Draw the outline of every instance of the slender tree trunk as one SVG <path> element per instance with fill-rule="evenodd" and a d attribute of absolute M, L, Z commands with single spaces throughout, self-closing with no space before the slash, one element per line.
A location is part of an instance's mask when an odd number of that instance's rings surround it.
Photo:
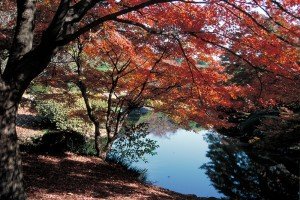
<path fill-rule="evenodd" d="M 106 145 L 103 147 L 101 151 L 100 156 L 103 160 L 106 160 L 108 154 L 112 147 L 113 141 L 109 140 L 111 141 L 107 141 Z"/>
<path fill-rule="evenodd" d="M 114 142 L 116 138 L 114 135 L 114 137 L 110 137 L 110 133 L 107 133 L 107 141 L 106 143 L 101 150 L 101 154 L 100 157 L 104 160 L 106 160 L 107 155 L 111 149 Z"/>
<path fill-rule="evenodd" d="M 94 137 L 95 143 L 95 147 L 96 153 L 98 157 L 101 157 L 101 143 L 100 138 L 101 140 L 100 133 L 100 128 L 99 123 L 96 123 L 94 124 L 95 128 L 95 133 Z"/>
<path fill-rule="evenodd" d="M 86 108 L 87 113 L 89 118 L 94 125 L 94 133 L 95 147 L 96 153 L 98 157 L 101 157 L 101 143 L 100 124 L 97 118 L 93 112 L 93 111 L 90 105 L 89 100 L 87 93 L 85 84 L 80 80 L 77 83 L 77 85 L 79 88 L 81 92 L 81 94 L 84 100 Z"/>
<path fill-rule="evenodd" d="M 0 162 L 0 199 L 7 200 L 20 200 L 25 199 L 25 193 L 23 187 L 22 179 L 21 160 L 17 138 L 16 129 L 16 117 L 18 104 L 18 100 L 12 89 L 8 87 L 4 84 L 0 82 Z"/>

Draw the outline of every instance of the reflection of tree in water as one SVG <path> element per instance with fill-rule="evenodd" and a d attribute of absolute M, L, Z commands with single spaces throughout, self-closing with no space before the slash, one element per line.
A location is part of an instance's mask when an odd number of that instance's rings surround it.
<path fill-rule="evenodd" d="M 133 123 L 147 123 L 148 125 L 148 132 L 156 136 L 161 137 L 169 137 L 170 135 L 175 133 L 179 127 L 175 124 L 172 120 L 162 113 L 157 113 L 150 110 L 143 110 L 146 108 L 141 108 L 143 109 L 135 110 L 134 112 L 130 113 L 129 118 Z"/>
<path fill-rule="evenodd" d="M 206 155 L 212 160 L 201 167 L 201 168 L 206 170 L 206 173 L 213 183 L 214 187 L 230 199 L 268 199 L 273 200 L 277 199 L 286 200 L 299 199 L 298 193 L 299 189 L 299 159 L 294 160 L 277 156 L 275 160 L 270 158 L 270 155 L 259 155 L 258 152 L 254 152 L 242 150 L 238 145 L 226 138 L 218 136 L 217 134 L 208 134 L 206 139 L 209 144 L 209 150 Z"/>
<path fill-rule="evenodd" d="M 168 137 L 176 132 L 178 128 L 178 126 L 173 123 L 169 118 L 164 115 L 160 113 L 153 113 L 155 112 L 151 113 L 148 119 L 148 122 L 149 126 L 148 131 L 152 133 L 154 135 L 160 137 Z"/>

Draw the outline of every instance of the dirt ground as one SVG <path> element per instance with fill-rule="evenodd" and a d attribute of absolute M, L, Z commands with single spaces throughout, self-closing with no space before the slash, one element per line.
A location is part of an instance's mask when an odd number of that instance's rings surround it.
<path fill-rule="evenodd" d="M 151 200 L 158 199 L 176 199 L 180 200 L 189 199 L 208 199 L 206 198 L 201 198 L 191 195 L 185 195 L 177 193 L 154 186 L 142 183 L 131 173 L 117 166 L 109 164 L 96 157 L 91 157 L 79 156 L 71 153 L 67 153 L 63 156 L 56 157 L 56 156 L 30 154 L 23 153 L 23 160 L 24 182 L 28 198 L 29 199 L 43 199 L 48 200 L 52 199 L 77 200 L 104 199 L 123 200 L 130 199 L 147 199 Z"/>

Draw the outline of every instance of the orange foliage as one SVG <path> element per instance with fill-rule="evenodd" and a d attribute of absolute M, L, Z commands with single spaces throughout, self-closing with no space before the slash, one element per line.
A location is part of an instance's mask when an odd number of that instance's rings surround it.
<path fill-rule="evenodd" d="M 94 61 L 111 64 L 120 54 L 119 63 L 130 61 L 130 67 L 124 72 L 126 76 L 120 82 L 118 93 L 126 92 L 136 96 L 138 89 L 147 79 L 149 83 L 143 93 L 143 98 L 152 100 L 157 109 L 168 113 L 181 123 L 191 120 L 213 126 L 226 125 L 226 115 L 218 110 L 219 106 L 244 110 L 251 109 L 255 106 L 266 106 L 283 103 L 299 102 L 300 78 L 299 53 L 299 38 L 300 34 L 299 21 L 299 0 L 279 1 L 264 0 L 238 1 L 224 1 L 220 0 L 206 1 L 161 1 L 145 7 L 113 17 L 98 26 L 85 31 L 81 38 L 86 43 L 84 51 L 90 64 Z M 95 20 L 109 16 L 140 4 L 151 2 L 143 0 L 126 0 L 118 1 L 110 0 L 105 3 L 96 5 L 77 23 L 74 31 L 79 30 Z M 220 58 L 226 54 L 231 65 L 238 64 L 251 70 L 254 74 L 253 79 L 247 84 L 242 85 L 230 81 L 232 77 L 226 71 L 228 64 L 224 65 Z M 99 71 L 90 65 L 85 70 L 86 81 L 90 88 L 97 90 L 107 86 L 110 82 L 104 79 L 105 73 Z M 47 10 L 57 7 L 59 0 L 39 1 L 38 8 L 42 17 L 38 22 L 37 28 L 41 31 L 46 27 L 53 14 Z M 169 91 L 156 94 L 157 88 L 167 88 L 173 86 Z M 133 73 L 126 74 L 127 70 L 133 70 Z M 161 55 L 161 61 L 156 63 Z"/>

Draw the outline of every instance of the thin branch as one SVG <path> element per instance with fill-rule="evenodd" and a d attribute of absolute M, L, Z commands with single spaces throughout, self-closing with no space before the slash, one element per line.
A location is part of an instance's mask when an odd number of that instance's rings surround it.
<path fill-rule="evenodd" d="M 75 39 L 81 35 L 98 26 L 102 24 L 107 21 L 113 20 L 122 15 L 124 15 L 128 13 L 142 9 L 146 7 L 158 4 L 170 2 L 175 1 L 179 1 L 177 0 L 149 0 L 147 1 L 134 6 L 118 11 L 114 13 L 109 14 L 97 19 L 81 28 L 72 34 L 70 34 L 66 35 L 63 39 L 57 41 L 56 44 L 56 45 L 61 46 L 66 44 Z"/>
<path fill-rule="evenodd" d="M 295 15 L 294 14 L 290 12 L 286 9 L 278 2 L 274 0 L 270 1 L 273 3 L 280 9 L 291 16 L 299 20 L 300 20 L 300 17 Z"/>
<path fill-rule="evenodd" d="M 253 22 L 260 28 L 270 34 L 271 33 L 275 35 L 278 39 L 284 42 L 289 45 L 296 47 L 300 47 L 300 45 L 299 44 L 295 44 L 287 40 L 281 36 L 275 33 L 268 29 L 256 20 L 251 14 L 239 7 L 233 3 L 230 3 L 230 2 L 226 0 L 222 0 L 222 1 L 231 6 L 237 10 L 244 14 Z"/>

